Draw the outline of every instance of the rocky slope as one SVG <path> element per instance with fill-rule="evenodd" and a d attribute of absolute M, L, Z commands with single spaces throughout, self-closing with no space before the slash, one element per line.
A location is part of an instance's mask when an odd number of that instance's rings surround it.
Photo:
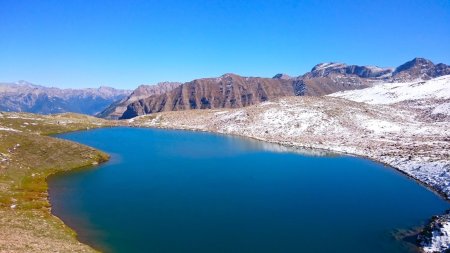
<path fill-rule="evenodd" d="M 283 74 L 278 74 L 271 78 L 242 77 L 234 74 L 227 74 L 217 78 L 198 79 L 181 85 L 173 91 L 147 97 L 129 104 L 121 118 L 126 119 L 141 115 L 158 112 L 194 109 L 229 108 L 239 108 L 284 96 L 320 96 L 329 94 L 339 91 L 362 89 L 386 82 L 403 82 L 417 80 L 428 80 L 432 78 L 448 74 L 450 70 L 450 66 L 443 64 L 435 64 L 428 60 L 421 58 L 416 58 L 396 68 L 383 68 L 372 66 L 365 66 L 349 65 L 341 63 L 322 63 L 317 65 L 309 72 L 301 76 L 293 77 Z"/>
<path fill-rule="evenodd" d="M 433 78 L 445 75 L 450 75 L 450 66 L 445 64 L 441 63 L 435 65 L 434 63 L 429 60 L 422 58 L 416 58 L 396 68 L 392 74 L 391 81 L 398 81 L 402 82 L 420 79 L 423 80 L 429 80 Z"/>
<path fill-rule="evenodd" d="M 233 74 L 226 74 L 218 78 L 209 78 L 199 79 L 183 84 L 171 91 L 163 94 L 149 97 L 130 104 L 122 116 L 123 119 L 131 118 L 140 115 L 166 111 L 173 111 L 193 109 L 235 108 L 243 107 L 272 99 L 276 97 L 293 95 L 297 91 L 290 79 L 272 78 L 243 77 Z"/>
<path fill-rule="evenodd" d="M 429 253 L 433 253 L 448 252 L 450 245 L 450 213 L 448 212 L 442 215 L 432 217 L 431 221 L 429 223 L 421 233 L 419 234 L 418 239 L 419 244 L 423 248 L 424 252 Z"/>
<path fill-rule="evenodd" d="M 120 90 L 108 87 L 102 87 L 95 89 L 91 88 L 85 89 L 62 89 L 50 87 L 46 87 L 32 84 L 25 81 L 21 81 L 14 83 L 0 83 L 0 111 L 21 112 L 28 112 L 44 114 L 71 112 L 93 115 L 103 110 L 112 103 L 129 95 L 130 91 L 126 90 Z"/>
<path fill-rule="evenodd" d="M 450 98 L 450 75 L 440 77 L 427 81 L 417 81 L 401 83 L 382 83 L 366 89 L 339 92 L 328 95 L 330 96 L 339 97 L 354 101 L 372 104 L 392 104 L 404 101 L 420 100 L 424 99 L 433 100 L 445 100 Z"/>
<path fill-rule="evenodd" d="M 448 126 L 450 125 L 450 75 L 446 75 L 426 81 L 419 81 L 403 83 L 384 83 L 367 89 L 339 92 L 328 96 L 344 98 L 350 100 L 376 105 L 391 105 L 397 108 L 414 110 L 416 120 L 423 122 L 429 122 L 428 125 L 441 123 L 445 126 L 440 134 L 442 137 L 442 143 L 450 144 L 450 135 Z M 422 233 L 419 235 L 418 240 L 424 251 L 432 253 L 439 252 L 448 252 L 450 249 L 450 213 L 439 216 L 433 217 Z M 450 193 L 450 155 L 448 147 L 444 157 L 442 168 L 437 170 L 430 170 L 426 168 L 412 166 L 404 170 L 409 174 L 413 175 L 421 181 L 428 184 L 442 192 L 449 198 Z M 429 128 L 423 127 L 420 131 L 429 131 Z M 435 152 L 441 152 L 437 148 Z M 439 173 L 439 177 L 435 176 Z"/>
<path fill-rule="evenodd" d="M 112 104 L 96 116 L 107 119 L 116 119 L 120 118 L 127 108 L 128 105 L 134 102 L 151 96 L 158 95 L 169 92 L 170 91 L 181 85 L 181 83 L 175 82 L 162 82 L 155 85 L 141 85 L 137 88 L 128 96 Z"/>
<path fill-rule="evenodd" d="M 365 66 L 349 65 L 341 63 L 322 63 L 313 67 L 311 71 L 299 77 L 294 80 L 297 86 L 304 86 L 305 91 L 303 95 L 317 96 L 324 95 L 339 91 L 348 90 L 367 88 L 380 81 L 389 78 L 393 71 L 391 68 L 382 68 L 371 66 Z"/>
<path fill-rule="evenodd" d="M 339 97 L 354 101 L 372 104 L 395 104 L 398 106 L 413 108 L 417 111 L 421 112 L 422 120 L 428 119 L 430 121 L 450 121 L 450 75 L 446 75 L 426 81 L 419 81 L 400 83 L 384 83 L 365 89 L 340 92 L 328 95 L 330 96 Z"/>

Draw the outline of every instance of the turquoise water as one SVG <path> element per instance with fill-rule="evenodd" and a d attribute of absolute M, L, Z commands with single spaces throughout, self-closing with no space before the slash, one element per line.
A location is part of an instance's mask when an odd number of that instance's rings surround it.
<path fill-rule="evenodd" d="M 80 240 L 106 252 L 134 252 L 175 253 L 180 252 L 199 253 L 278 252 L 282 253 L 295 252 L 316 253 L 327 252 L 414 252 L 406 243 L 394 239 L 393 234 L 397 229 L 412 228 L 423 224 L 428 218 L 449 208 L 449 204 L 427 189 L 392 169 L 365 159 L 347 156 L 310 156 L 278 151 L 279 146 L 241 138 L 195 132 L 129 128 L 110 128 L 64 134 L 58 137 L 79 142 L 106 151 L 112 155 L 111 161 L 94 169 L 60 174 L 49 178 L 50 198 L 54 213 L 78 232 Z"/>

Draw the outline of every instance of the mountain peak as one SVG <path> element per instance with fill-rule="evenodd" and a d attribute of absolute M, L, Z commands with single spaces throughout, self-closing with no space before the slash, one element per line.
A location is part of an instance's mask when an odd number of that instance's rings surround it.
<path fill-rule="evenodd" d="M 311 72 L 324 70 L 328 69 L 337 68 L 342 68 L 347 66 L 346 64 L 337 62 L 326 62 L 324 63 L 320 63 L 316 65 L 312 68 Z"/>
<path fill-rule="evenodd" d="M 25 80 L 20 80 L 16 82 L 17 85 L 30 86 L 35 86 L 34 84 L 29 82 Z"/>
<path fill-rule="evenodd" d="M 115 88 L 103 85 L 98 88 L 96 89 L 101 92 L 103 91 L 106 92 L 110 92 L 118 90 L 116 89 Z"/>
<path fill-rule="evenodd" d="M 432 63 L 431 61 L 425 58 L 419 57 L 415 57 L 414 59 L 409 62 L 411 62 L 420 63 L 418 64 L 423 63 Z"/>
<path fill-rule="evenodd" d="M 233 78 L 240 77 L 239 75 L 232 73 L 226 73 L 221 76 L 219 77 L 224 78 Z"/>
<path fill-rule="evenodd" d="M 334 62 L 329 62 L 327 63 L 321 63 L 314 66 L 310 73 L 305 74 L 305 76 L 314 77 L 312 78 L 324 77 L 339 76 L 343 77 L 354 76 L 362 78 L 384 78 L 385 75 L 392 73 L 392 69 L 388 68 L 382 68 L 375 66 L 366 66 L 352 65 L 348 65 L 344 63 Z"/>
<path fill-rule="evenodd" d="M 435 65 L 432 61 L 424 58 L 417 57 L 413 59 L 396 68 L 393 74 L 393 81 L 407 81 L 416 79 L 420 79 L 427 80 L 439 76 L 446 75 L 450 74 L 450 66 L 443 64 L 439 64 Z"/>
<path fill-rule="evenodd" d="M 278 79 L 287 80 L 292 79 L 292 77 L 288 75 L 283 73 L 278 73 L 280 74 L 276 74 L 274 77 L 273 75 L 273 79 Z"/>
<path fill-rule="evenodd" d="M 403 64 L 396 68 L 395 72 L 397 73 L 403 71 L 414 68 L 422 68 L 422 69 L 434 67 L 434 63 L 429 60 L 424 58 L 417 57 Z"/>

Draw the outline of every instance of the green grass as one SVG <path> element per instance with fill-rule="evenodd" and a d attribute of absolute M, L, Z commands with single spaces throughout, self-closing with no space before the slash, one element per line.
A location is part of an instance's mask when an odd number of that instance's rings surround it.
<path fill-rule="evenodd" d="M 0 239 L 0 251 L 15 252 L 40 252 L 49 249 L 55 251 L 84 252 L 94 250 L 76 241 L 74 232 L 51 214 L 51 208 L 48 198 L 46 177 L 54 173 L 83 168 L 89 169 L 94 165 L 108 160 L 109 156 L 105 153 L 84 145 L 47 136 L 52 134 L 118 125 L 117 121 L 107 121 L 83 115 L 71 114 L 61 114 L 48 116 L 20 113 L 0 113 L 0 128 L 10 128 L 18 131 L 8 131 L 0 130 L 0 234 L 7 235 L 5 239 Z"/>

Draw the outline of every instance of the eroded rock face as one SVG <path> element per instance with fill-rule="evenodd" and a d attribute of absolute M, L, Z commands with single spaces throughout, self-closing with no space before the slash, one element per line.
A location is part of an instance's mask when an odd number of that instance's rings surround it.
<path fill-rule="evenodd" d="M 123 99 L 112 104 L 107 108 L 96 116 L 108 119 L 119 119 L 123 114 L 126 110 L 128 105 L 141 99 L 148 98 L 146 97 L 163 94 L 172 90 L 181 85 L 181 83 L 175 82 L 162 82 L 155 85 L 141 85 L 133 91 L 130 95 Z"/>
<path fill-rule="evenodd" d="M 194 109 L 235 108 L 245 107 L 277 97 L 295 95 L 295 88 L 291 79 L 276 78 L 243 77 L 233 74 L 226 74 L 218 78 L 212 78 L 198 79 L 191 82 L 185 83 L 171 91 L 160 95 L 155 95 L 135 102 L 130 104 L 122 117 L 124 119 L 131 118 L 140 115 L 158 112 Z"/>

